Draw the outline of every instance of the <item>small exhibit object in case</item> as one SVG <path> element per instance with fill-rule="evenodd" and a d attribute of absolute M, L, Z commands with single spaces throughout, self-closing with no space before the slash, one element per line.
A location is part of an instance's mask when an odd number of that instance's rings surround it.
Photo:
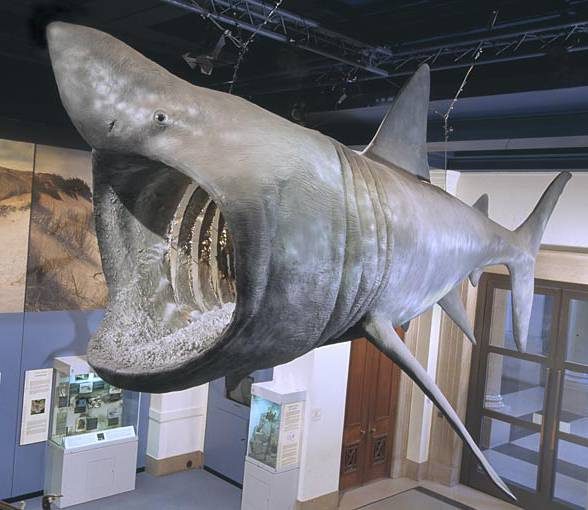
<path fill-rule="evenodd" d="M 121 390 L 100 379 L 92 370 L 83 356 L 58 357 L 54 361 L 54 389 L 45 478 L 45 493 L 62 494 L 55 506 L 61 508 L 135 489 L 137 446 L 136 428 L 138 416 L 138 394 Z"/>
<path fill-rule="evenodd" d="M 252 384 L 252 392 L 247 454 L 245 466 L 241 510 L 257 510 L 261 508 L 268 510 L 292 510 L 296 505 L 304 410 L 306 395 L 306 391 L 283 391 L 277 383 L 270 381 Z"/>
<path fill-rule="evenodd" d="M 304 408 L 305 392 L 301 391 L 286 393 L 279 393 L 274 390 L 271 382 L 253 384 L 252 392 L 247 457 L 269 471 L 282 471 L 298 467 L 300 455 L 300 443 Z"/>

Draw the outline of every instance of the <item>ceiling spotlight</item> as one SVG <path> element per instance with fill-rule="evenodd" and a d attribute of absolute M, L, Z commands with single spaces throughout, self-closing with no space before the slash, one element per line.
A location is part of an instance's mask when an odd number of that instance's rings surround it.
<path fill-rule="evenodd" d="M 182 57 L 191 69 L 195 69 L 198 65 L 202 74 L 209 76 L 212 74 L 214 67 L 219 55 L 226 43 L 225 35 L 228 31 L 224 31 L 221 35 L 214 48 L 211 52 L 194 57 L 188 52 L 182 55 Z"/>

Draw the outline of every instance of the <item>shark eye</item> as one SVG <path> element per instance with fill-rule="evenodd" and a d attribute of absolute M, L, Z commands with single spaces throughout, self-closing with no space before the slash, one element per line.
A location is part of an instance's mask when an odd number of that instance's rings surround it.
<path fill-rule="evenodd" d="M 153 117 L 155 122 L 160 125 L 167 125 L 168 123 L 168 116 L 164 111 L 158 110 L 154 112 L 154 116 Z"/>

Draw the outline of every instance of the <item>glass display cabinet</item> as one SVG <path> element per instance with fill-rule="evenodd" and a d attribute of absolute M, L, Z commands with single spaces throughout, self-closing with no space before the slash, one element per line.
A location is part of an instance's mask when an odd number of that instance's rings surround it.
<path fill-rule="evenodd" d="M 253 384 L 251 390 L 251 399 L 250 418 L 242 498 L 242 510 L 257 510 L 261 508 L 268 510 L 289 510 L 295 508 L 297 492 L 303 423 L 306 395 L 306 390 L 291 391 L 291 388 L 282 388 L 277 380 Z"/>
<path fill-rule="evenodd" d="M 84 357 L 80 356 L 55 358 L 51 417 L 47 450 L 45 485 L 45 493 L 62 495 L 56 506 L 62 508 L 99 498 L 134 489 L 135 485 L 137 450 L 137 434 L 139 394 L 132 392 L 126 392 L 109 384 L 94 373 Z"/>
<path fill-rule="evenodd" d="M 78 436 L 83 434 L 92 433 L 86 440 L 105 441 L 107 436 L 103 431 L 123 427 L 124 405 L 123 393 L 121 389 L 115 387 L 104 381 L 91 371 L 83 359 L 78 358 L 80 362 L 72 364 L 72 360 L 64 362 L 56 359 L 52 402 L 53 402 L 52 418 L 50 428 L 50 441 L 61 447 L 71 446 L 81 442 L 81 438 L 72 440 L 72 436 Z"/>

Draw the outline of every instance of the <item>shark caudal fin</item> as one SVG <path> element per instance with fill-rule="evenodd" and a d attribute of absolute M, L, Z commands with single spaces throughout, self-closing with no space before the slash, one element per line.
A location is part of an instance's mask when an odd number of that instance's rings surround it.
<path fill-rule="evenodd" d="M 372 160 L 399 167 L 421 179 L 430 182 L 430 178 L 426 143 L 428 110 L 430 90 L 430 70 L 428 64 L 423 64 L 403 87 L 394 100 L 392 105 L 386 115 L 373 139 L 362 154 Z"/>
<path fill-rule="evenodd" d="M 535 208 L 526 220 L 514 231 L 515 239 L 519 249 L 517 254 L 505 262 L 511 275 L 513 311 L 513 325 L 514 339 L 519 351 L 524 352 L 526 348 L 527 338 L 533 300 L 534 288 L 534 280 L 535 258 L 538 252 L 543 234 L 549 219 L 560 196 L 571 176 L 570 172 L 562 172 L 551 183 L 538 202 Z"/>

